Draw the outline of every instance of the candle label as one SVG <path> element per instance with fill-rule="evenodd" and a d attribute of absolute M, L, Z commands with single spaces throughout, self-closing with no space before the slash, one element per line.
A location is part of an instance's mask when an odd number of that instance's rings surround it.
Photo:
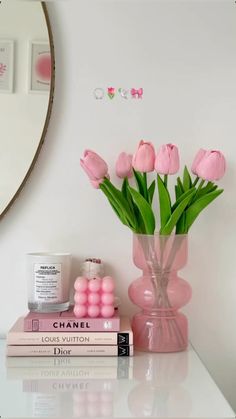
<path fill-rule="evenodd" d="M 35 298 L 35 302 L 58 302 L 61 298 L 62 289 L 61 288 L 61 270 L 62 264 L 55 263 L 57 264 L 34 264 Z"/>

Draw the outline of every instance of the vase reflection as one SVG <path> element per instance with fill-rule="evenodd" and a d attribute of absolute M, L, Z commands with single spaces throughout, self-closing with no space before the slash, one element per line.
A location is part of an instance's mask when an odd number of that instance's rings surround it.
<path fill-rule="evenodd" d="M 136 356 L 134 360 L 134 378 L 140 383 L 130 391 L 128 398 L 128 402 L 130 410 L 134 416 L 138 416 L 155 418 L 168 417 L 188 417 L 192 408 L 191 398 L 186 388 L 181 385 L 185 380 L 188 375 L 188 352 L 182 352 L 184 353 L 162 354 L 156 356 L 153 354 L 147 354 L 145 357 L 145 363 L 143 356 Z"/>

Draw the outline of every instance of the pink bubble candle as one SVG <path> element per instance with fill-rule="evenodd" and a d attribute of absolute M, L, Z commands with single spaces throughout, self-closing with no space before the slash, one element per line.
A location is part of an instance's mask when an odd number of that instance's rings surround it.
<path fill-rule="evenodd" d="M 101 317 L 108 318 L 112 317 L 114 314 L 114 305 L 115 297 L 114 293 L 115 289 L 115 282 L 113 278 L 109 276 L 105 276 L 104 278 L 97 277 L 89 279 L 84 276 L 80 276 L 75 280 L 74 287 L 75 291 L 74 298 L 74 313 L 77 318 L 82 318 L 87 316 L 93 318 Z"/>

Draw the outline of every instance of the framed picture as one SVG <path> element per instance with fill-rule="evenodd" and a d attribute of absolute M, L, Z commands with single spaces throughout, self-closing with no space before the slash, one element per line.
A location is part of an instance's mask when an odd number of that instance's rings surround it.
<path fill-rule="evenodd" d="M 0 92 L 3 93 L 12 93 L 13 91 L 13 87 L 14 65 L 14 42 L 15 41 L 11 40 L 0 39 Z"/>
<path fill-rule="evenodd" d="M 31 41 L 29 45 L 29 87 L 28 89 L 30 93 L 44 93 L 49 92 L 50 88 L 51 80 L 52 63 L 51 62 L 51 53 L 49 44 L 47 42 Z"/>

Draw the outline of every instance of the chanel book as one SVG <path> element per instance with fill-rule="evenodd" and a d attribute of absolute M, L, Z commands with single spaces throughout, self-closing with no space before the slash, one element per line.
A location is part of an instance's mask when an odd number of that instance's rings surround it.
<path fill-rule="evenodd" d="M 27 316 L 24 319 L 24 332 L 50 332 L 55 331 L 66 332 L 77 331 L 84 332 L 99 332 L 103 331 L 116 332 L 120 330 L 120 319 L 117 309 L 115 312 L 114 316 L 110 318 L 104 318 L 100 317 L 96 318 L 81 318 L 79 319 L 74 316 L 73 309 L 73 305 L 68 311 L 52 313 L 39 313 L 29 312 Z"/>
<path fill-rule="evenodd" d="M 120 328 L 120 332 L 103 331 L 105 332 L 90 332 L 86 331 L 80 332 L 73 331 L 65 333 L 59 332 L 24 332 L 24 318 L 21 316 L 7 334 L 7 345 L 133 345 L 133 334 L 132 332 L 129 318 L 125 317 L 121 317 Z"/>

